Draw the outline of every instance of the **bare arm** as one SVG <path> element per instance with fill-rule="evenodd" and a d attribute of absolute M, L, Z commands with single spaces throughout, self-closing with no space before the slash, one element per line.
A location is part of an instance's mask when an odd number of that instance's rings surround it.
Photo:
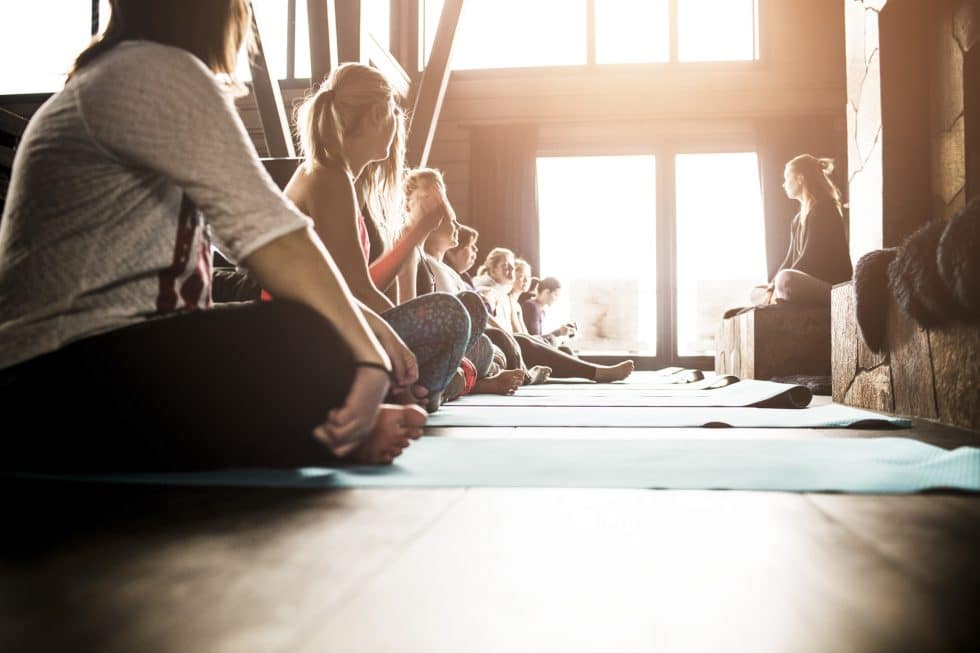
<path fill-rule="evenodd" d="M 316 166 L 301 185 L 291 182 L 285 193 L 297 203 L 305 207 L 313 221 L 316 233 L 325 245 L 355 297 L 376 312 L 381 313 L 393 307 L 392 303 L 373 282 L 364 258 L 357 227 L 358 211 L 353 185 L 348 175 L 340 168 Z"/>
<path fill-rule="evenodd" d="M 437 228 L 452 211 L 443 191 L 438 188 L 431 188 L 424 192 L 419 191 L 419 206 L 408 218 L 408 222 L 393 246 L 370 265 L 371 277 L 377 287 L 386 289 L 397 276 L 399 282 L 399 302 L 403 303 L 416 296 L 415 274 L 419 263 L 417 251 L 432 231 Z"/>
<path fill-rule="evenodd" d="M 381 364 L 390 369 L 391 361 L 372 331 L 335 264 L 319 239 L 308 228 L 287 233 L 252 252 L 244 262 L 264 287 L 275 297 L 298 301 L 309 306 L 330 320 L 351 347 L 356 361 Z"/>

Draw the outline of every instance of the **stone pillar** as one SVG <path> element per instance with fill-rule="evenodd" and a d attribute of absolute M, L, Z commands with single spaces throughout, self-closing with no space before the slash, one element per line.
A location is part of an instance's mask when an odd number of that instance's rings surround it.
<path fill-rule="evenodd" d="M 932 206 L 931 192 L 930 83 L 936 7 L 935 0 L 845 0 L 847 106 L 850 225 L 850 247 L 853 261 L 870 250 L 896 245 L 930 217 Z"/>

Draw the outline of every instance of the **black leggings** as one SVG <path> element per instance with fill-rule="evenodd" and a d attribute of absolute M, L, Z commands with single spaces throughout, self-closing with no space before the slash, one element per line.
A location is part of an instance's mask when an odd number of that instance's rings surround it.
<path fill-rule="evenodd" d="M 351 350 L 331 323 L 313 310 L 291 301 L 279 301 L 233 304 L 152 320 L 83 340 L 0 372 L 0 390 L 6 424 L 2 467 L 9 471 L 169 471 L 239 467 L 284 467 L 313 466 L 337 462 L 326 447 L 314 439 L 310 430 L 345 400 L 355 369 Z M 41 409 L 27 409 L 32 403 Z"/>
<path fill-rule="evenodd" d="M 568 354 L 532 336 L 521 334 L 512 334 L 520 347 L 524 361 L 530 366 L 541 365 L 552 368 L 551 378 L 567 378 L 578 377 L 591 380 L 595 378 L 597 367 L 578 358 Z"/>
<path fill-rule="evenodd" d="M 512 334 L 494 327 L 487 327 L 486 333 L 494 344 L 504 352 L 508 369 L 521 369 L 526 372 L 527 366 L 544 365 L 552 368 L 552 378 L 568 378 L 579 377 L 587 379 L 595 379 L 596 367 L 549 345 L 531 336 L 520 334 Z"/>

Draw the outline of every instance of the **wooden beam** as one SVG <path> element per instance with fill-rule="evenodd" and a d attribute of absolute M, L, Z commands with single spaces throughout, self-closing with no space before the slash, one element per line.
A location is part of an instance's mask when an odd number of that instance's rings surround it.
<path fill-rule="evenodd" d="M 411 89 L 411 79 L 393 54 L 382 46 L 373 35 L 368 34 L 365 40 L 367 58 L 370 64 L 382 72 L 391 83 L 397 94 L 407 100 Z"/>
<path fill-rule="evenodd" d="M 311 62 L 311 88 L 316 89 L 338 65 L 338 53 L 336 7 L 336 0 L 306 0 L 308 11 L 308 24 Z"/>
<path fill-rule="evenodd" d="M 364 19 L 364 7 L 361 0 L 339 0 L 336 7 L 338 52 L 339 62 L 366 62 L 366 51 L 365 36 L 367 29 Z"/>
<path fill-rule="evenodd" d="M 430 55 L 420 81 L 409 128 L 406 163 L 413 168 L 426 166 L 450 74 L 450 63 L 456 32 L 463 6 L 464 0 L 446 0 L 442 12 Z"/>
<path fill-rule="evenodd" d="M 412 81 L 416 81 L 421 67 L 420 62 L 420 37 L 421 29 L 420 0 L 392 0 L 391 5 L 391 51 L 399 62 L 403 70 L 407 72 Z"/>
<path fill-rule="evenodd" d="M 22 135 L 26 128 L 28 121 L 20 115 L 0 107 L 0 132 L 7 134 L 16 138 L 18 138 Z"/>
<path fill-rule="evenodd" d="M 252 82 L 265 140 L 269 155 L 275 157 L 295 157 L 295 148 L 291 136 L 278 81 L 273 79 L 268 67 L 254 10 L 252 16 L 252 24 L 254 43 L 252 55 L 249 59 Z"/>
<path fill-rule="evenodd" d="M 287 39 L 286 62 L 286 78 L 291 80 L 295 78 L 296 32 L 296 4 L 297 0 L 288 0 L 287 13 Z"/>

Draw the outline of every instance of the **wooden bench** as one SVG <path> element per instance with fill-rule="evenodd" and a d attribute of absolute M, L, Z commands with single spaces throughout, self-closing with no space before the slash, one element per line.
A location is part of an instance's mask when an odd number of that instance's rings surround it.
<path fill-rule="evenodd" d="M 980 325 L 955 325 L 938 329 L 923 329 L 900 310 L 892 297 L 888 303 L 886 324 L 887 350 L 879 354 L 872 352 L 862 340 L 855 316 L 855 297 L 853 283 L 847 282 L 832 289 L 832 343 L 833 399 L 850 405 L 936 420 L 946 424 L 980 431 Z"/>
<path fill-rule="evenodd" d="M 731 374 L 741 378 L 762 379 L 794 375 L 827 376 L 831 375 L 830 307 L 780 304 L 755 308 L 722 320 L 717 341 L 715 360 L 715 371 L 720 374 Z"/>

